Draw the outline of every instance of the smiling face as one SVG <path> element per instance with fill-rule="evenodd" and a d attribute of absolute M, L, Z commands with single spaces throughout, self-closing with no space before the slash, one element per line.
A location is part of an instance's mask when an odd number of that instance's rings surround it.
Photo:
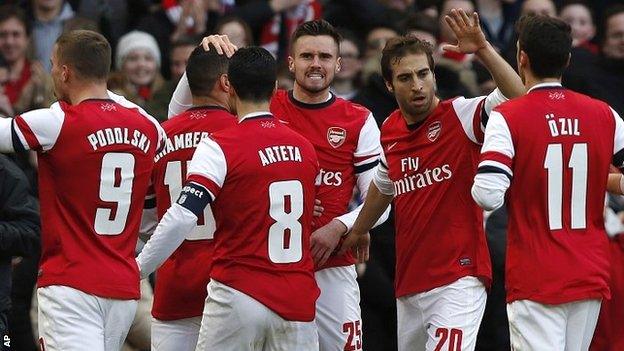
<path fill-rule="evenodd" d="M 560 14 L 560 18 L 571 26 L 573 42 L 572 45 L 577 46 L 592 39 L 595 34 L 595 29 L 590 11 L 587 7 L 579 4 L 572 4 L 563 8 Z"/>
<path fill-rule="evenodd" d="M 292 56 L 288 57 L 289 70 L 295 75 L 295 83 L 298 87 L 311 94 L 323 93 L 327 91 L 334 78 L 335 74 L 340 70 L 340 60 L 338 56 L 338 46 L 332 37 L 327 35 L 313 36 L 306 35 L 300 37 L 293 43 Z"/>
<path fill-rule="evenodd" d="M 25 57 L 29 39 L 28 38 L 24 24 L 16 18 L 10 18 L 0 24 L 0 52 L 7 62 L 13 63 Z"/>
<path fill-rule="evenodd" d="M 154 80 L 156 76 L 158 66 L 155 57 L 146 49 L 139 48 L 130 51 L 123 61 L 122 70 L 123 72 L 131 83 L 137 86 L 142 86 L 151 84 Z"/>
<path fill-rule="evenodd" d="M 435 77 L 430 67 L 426 54 L 415 53 L 417 54 L 409 54 L 399 59 L 395 59 L 391 62 L 392 74 L 392 82 L 386 82 L 387 89 L 394 94 L 398 104 L 404 116 L 413 120 L 413 122 L 419 121 L 427 117 L 436 106 L 437 100 L 435 93 Z"/>

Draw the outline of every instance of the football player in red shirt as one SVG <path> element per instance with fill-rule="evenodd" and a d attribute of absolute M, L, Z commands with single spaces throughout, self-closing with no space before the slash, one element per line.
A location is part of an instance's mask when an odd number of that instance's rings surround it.
<path fill-rule="evenodd" d="M 316 323 L 319 328 L 320 350 L 362 350 L 362 327 L 359 288 L 356 279 L 355 260 L 350 251 L 337 256 L 333 253 L 340 239 L 351 227 L 362 206 L 349 212 L 348 206 L 353 194 L 354 185 L 358 188 L 361 198 L 365 197 L 372 180 L 380 151 L 378 127 L 372 114 L 368 109 L 335 96 L 330 90 L 330 85 L 336 72 L 340 69 L 339 45 L 340 37 L 336 30 L 325 20 L 306 22 L 299 26 L 291 38 L 291 55 L 288 60 L 290 69 L 295 75 L 294 89 L 290 91 L 278 91 L 271 101 L 271 111 L 282 123 L 301 134 L 313 144 L 317 153 L 321 170 L 319 176 L 320 184 L 317 195 L 324 209 L 323 213 L 313 221 L 312 250 L 317 264 L 315 277 L 321 290 L 317 305 Z M 170 112 L 184 108 L 188 99 L 187 88 L 181 80 L 170 105 Z M 204 39 L 230 55 L 236 48 L 229 44 L 226 36 L 211 36 Z M 376 224 L 382 223 L 387 219 L 389 208 L 379 219 Z"/>
<path fill-rule="evenodd" d="M 188 166 L 195 150 L 200 141 L 216 131 L 236 125 L 236 117 L 229 113 L 229 84 L 226 77 L 229 59 L 223 55 L 218 55 L 215 50 L 207 51 L 198 46 L 190 55 L 186 71 L 193 99 L 193 107 L 163 123 L 163 127 L 168 136 L 162 152 L 156 155 L 152 181 L 155 193 L 155 206 L 144 211 L 144 227 L 149 227 L 149 235 L 157 223 L 156 216 L 159 220 L 179 195 L 186 177 Z M 215 222 L 210 206 L 207 206 L 196 228 L 187 236 L 182 244 L 158 270 L 152 312 L 153 317 L 151 338 L 152 350 L 159 351 L 190 351 L 195 350 L 199 333 L 204 302 L 207 294 L 206 287 L 210 278 Z M 147 226 L 149 221 L 153 225 Z"/>
<path fill-rule="evenodd" d="M 164 139 L 164 132 L 157 122 L 137 106 L 106 90 L 111 57 L 111 47 L 102 35 L 89 31 L 73 31 L 60 36 L 55 43 L 51 59 L 55 93 L 60 100 L 49 108 L 31 111 L 11 119 L 0 119 L 0 151 L 33 150 L 38 151 L 38 161 L 42 227 L 42 254 L 38 279 L 39 326 L 40 344 L 44 350 L 109 350 L 121 348 L 135 313 L 139 290 L 139 272 L 134 257 L 142 210 L 157 149 Z"/>
<path fill-rule="evenodd" d="M 601 299 L 609 299 L 609 254 L 603 214 L 610 165 L 622 166 L 624 159 L 624 123 L 615 111 L 605 103 L 566 89 L 561 84 L 561 77 L 569 62 L 572 39 L 569 25 L 558 19 L 539 16 L 521 18 L 517 55 L 519 72 L 528 91 L 526 95 L 499 105 L 490 116 L 479 166 L 472 190 L 473 198 L 485 209 L 496 209 L 506 202 L 509 214 L 508 246 L 506 264 L 507 307 L 512 348 L 532 350 L 588 350 L 600 311 Z M 621 191 L 617 181 L 615 189 Z"/>
<path fill-rule="evenodd" d="M 197 346 L 197 350 L 318 350 L 318 336 L 314 322 L 315 302 L 320 293 L 314 278 L 310 242 L 318 162 L 313 146 L 303 137 L 282 124 L 269 111 L 269 101 L 275 90 L 276 62 L 267 50 L 258 47 L 242 48 L 231 58 L 228 70 L 231 106 L 237 114 L 239 123 L 232 127 L 221 130 L 204 139 L 197 148 L 189 167 L 187 180 L 179 198 L 166 212 L 151 238 L 137 259 L 143 276 L 151 272 L 179 246 L 196 225 L 206 206 L 211 202 L 216 224 L 211 277 Z"/>
<path fill-rule="evenodd" d="M 491 279 L 490 260 L 483 227 L 483 212 L 470 196 L 470 188 L 476 169 L 484 126 L 492 109 L 507 98 L 521 95 L 524 91 L 519 77 L 486 40 L 480 28 L 477 13 L 469 17 L 461 10 L 453 10 L 446 19 L 458 39 L 457 46 L 447 46 L 447 50 L 476 55 L 491 73 L 499 88 L 488 95 L 470 99 L 462 97 L 441 101 L 435 95 L 435 81 L 431 44 L 412 37 L 402 37 L 390 40 L 384 49 L 381 64 L 387 87 L 396 97 L 399 107 L 382 125 L 381 142 L 384 151 L 362 211 L 343 245 L 342 250 L 369 244 L 365 234 L 383 211 L 394 200 L 396 233 L 396 286 L 399 350 L 474 350 L 479 326 L 484 312 L 487 288 Z"/>

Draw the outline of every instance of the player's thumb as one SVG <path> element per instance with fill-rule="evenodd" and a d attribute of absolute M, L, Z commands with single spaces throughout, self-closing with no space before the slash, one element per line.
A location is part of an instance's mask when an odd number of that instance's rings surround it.
<path fill-rule="evenodd" d="M 456 52 L 460 52 L 460 49 L 458 45 L 444 44 L 442 47 L 443 50 L 445 51 Z"/>

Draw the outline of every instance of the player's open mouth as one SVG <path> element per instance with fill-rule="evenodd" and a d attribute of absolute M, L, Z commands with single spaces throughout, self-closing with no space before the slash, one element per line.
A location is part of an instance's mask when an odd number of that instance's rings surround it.
<path fill-rule="evenodd" d="M 413 98 L 412 97 L 412 102 L 416 104 L 423 104 L 425 102 L 426 98 L 425 96 L 417 96 Z"/>
<path fill-rule="evenodd" d="M 323 75 L 319 73 L 312 73 L 307 75 L 307 78 L 315 80 L 320 80 L 324 78 L 324 75 Z"/>

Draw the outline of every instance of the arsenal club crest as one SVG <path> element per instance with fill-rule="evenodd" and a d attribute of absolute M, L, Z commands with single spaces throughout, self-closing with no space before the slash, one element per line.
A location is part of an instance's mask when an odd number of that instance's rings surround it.
<path fill-rule="evenodd" d="M 342 128 L 338 127 L 330 127 L 328 130 L 327 135 L 327 139 L 329 143 L 333 148 L 337 148 L 341 146 L 344 142 L 346 139 L 346 130 Z"/>
<path fill-rule="evenodd" d="M 431 123 L 428 128 L 427 134 L 427 138 L 432 142 L 434 142 L 439 137 L 441 130 L 441 123 L 438 121 Z"/>

